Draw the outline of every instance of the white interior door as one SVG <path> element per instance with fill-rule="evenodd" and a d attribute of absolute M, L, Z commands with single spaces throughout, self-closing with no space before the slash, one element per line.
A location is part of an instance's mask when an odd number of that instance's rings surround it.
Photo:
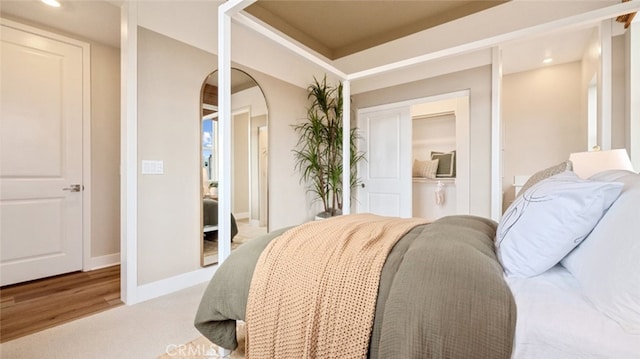
<path fill-rule="evenodd" d="M 2 25 L 1 37 L 0 150 L 0 245 L 1 284 L 5 285 L 68 272 L 82 269 L 82 125 L 83 121 L 82 80 L 82 48 L 49 38 Z"/>
<path fill-rule="evenodd" d="M 359 162 L 358 174 L 362 182 L 357 191 L 356 209 L 358 213 L 372 213 L 387 216 L 412 217 L 411 158 L 411 122 L 409 105 L 400 107 L 386 108 L 372 110 L 366 109 L 358 111 L 358 126 L 363 138 L 367 160 Z"/>

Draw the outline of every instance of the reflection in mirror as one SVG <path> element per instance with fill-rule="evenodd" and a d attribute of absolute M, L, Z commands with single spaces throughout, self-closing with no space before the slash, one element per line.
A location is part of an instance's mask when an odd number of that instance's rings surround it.
<path fill-rule="evenodd" d="M 268 114 L 266 100 L 261 89 L 255 80 L 245 72 L 234 68 L 231 73 L 232 140 L 231 187 L 231 246 L 232 250 L 252 239 L 267 233 L 268 217 L 268 166 L 267 162 L 268 140 Z M 217 263 L 218 245 L 218 193 L 217 188 L 219 176 L 218 169 L 219 161 L 217 109 L 217 71 L 213 71 L 204 81 L 201 94 L 202 115 L 201 120 L 201 154 L 202 158 L 200 170 L 202 174 L 201 187 L 202 196 L 201 249 L 201 265 L 205 266 Z"/>

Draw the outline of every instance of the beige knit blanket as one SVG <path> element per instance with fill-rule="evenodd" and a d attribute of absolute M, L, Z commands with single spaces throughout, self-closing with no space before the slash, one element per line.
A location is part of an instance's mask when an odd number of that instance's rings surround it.
<path fill-rule="evenodd" d="M 358 214 L 341 216 L 321 221 L 311 222 L 291 229 L 269 244 L 259 258 L 251 283 L 246 311 L 247 333 L 246 358 L 300 359 L 305 358 L 366 358 L 374 317 L 380 274 L 388 253 L 400 237 L 416 226 L 427 222 L 422 219 L 405 219 L 382 217 L 370 214 Z"/>

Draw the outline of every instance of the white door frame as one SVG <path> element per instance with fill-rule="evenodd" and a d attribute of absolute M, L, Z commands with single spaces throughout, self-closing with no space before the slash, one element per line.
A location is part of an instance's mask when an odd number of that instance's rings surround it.
<path fill-rule="evenodd" d="M 121 262 L 121 300 L 127 304 L 135 304 L 139 299 L 138 291 L 137 232 L 138 221 L 137 210 L 137 174 L 138 168 L 137 149 L 137 54 L 138 6 L 137 2 L 124 2 L 121 7 L 121 26 L 123 30 L 121 34 L 121 170 L 120 184 L 121 188 L 120 198 L 121 238 L 121 248 L 120 252 Z"/>
<path fill-rule="evenodd" d="M 83 191 L 81 191 L 82 199 L 82 243 L 83 247 L 82 266 L 84 272 L 92 269 L 91 260 L 91 182 L 91 99 L 91 63 L 90 44 L 85 42 L 70 38 L 0 17 L 0 24 L 22 31 L 45 37 L 82 48 L 82 104 L 83 108 L 82 113 L 82 152 L 82 181 Z"/>
<path fill-rule="evenodd" d="M 467 98 L 466 108 L 450 107 L 440 107 L 437 111 L 451 111 L 456 113 L 456 129 L 457 167 L 456 189 L 457 193 L 456 213 L 461 214 L 470 214 L 470 148 L 469 144 L 470 136 L 469 132 L 470 124 L 470 115 L 469 111 L 470 103 L 470 90 L 462 90 L 453 92 L 419 98 L 358 109 L 358 117 L 361 113 L 368 112 L 386 110 L 401 107 L 410 107 L 416 105 L 428 103 L 433 103 L 462 98 Z"/>

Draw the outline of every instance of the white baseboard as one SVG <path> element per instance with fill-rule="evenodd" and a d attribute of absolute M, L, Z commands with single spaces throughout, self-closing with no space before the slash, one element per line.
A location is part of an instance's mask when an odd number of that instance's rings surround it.
<path fill-rule="evenodd" d="M 90 257 L 88 265 L 84 266 L 84 270 L 86 271 L 99 269 L 108 267 L 120 264 L 120 253 L 111 254 L 97 257 Z"/>
<path fill-rule="evenodd" d="M 208 267 L 154 282 L 138 286 L 137 289 L 135 299 L 135 303 L 127 303 L 128 305 L 142 302 L 165 295 L 193 286 L 209 281 L 215 272 L 218 266 L 214 265 Z"/>

